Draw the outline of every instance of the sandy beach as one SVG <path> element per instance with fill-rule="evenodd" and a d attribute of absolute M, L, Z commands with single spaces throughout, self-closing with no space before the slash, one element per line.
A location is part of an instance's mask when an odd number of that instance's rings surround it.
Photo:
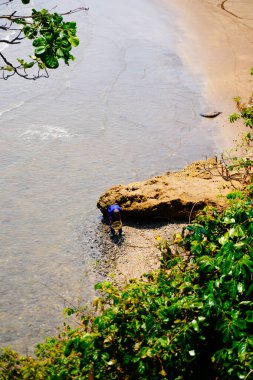
<path fill-rule="evenodd" d="M 223 1 L 213 0 L 178 0 L 174 6 L 178 16 L 178 21 L 182 30 L 182 38 L 179 42 L 178 47 L 182 58 L 201 79 L 204 85 L 204 94 L 211 108 L 221 110 L 222 114 L 218 121 L 219 128 L 217 140 L 223 147 L 230 147 L 239 132 L 236 125 L 231 126 L 228 122 L 228 116 L 235 111 L 233 98 L 239 96 L 246 99 L 252 92 L 253 79 L 250 75 L 250 69 L 253 65 L 253 15 L 253 9 L 251 0 L 236 1 L 232 0 Z M 111 270 L 114 280 L 119 283 L 127 283 L 129 279 L 139 277 L 144 273 L 159 268 L 160 252 L 155 245 L 157 236 L 170 239 L 176 231 L 180 231 L 183 224 L 157 224 L 155 225 L 139 225 L 125 226 L 124 230 L 126 235 L 123 244 L 116 244 L 107 237 L 105 243 L 105 250 L 113 253 L 111 257 L 113 262 Z M 173 5 L 171 0 L 156 0 L 161 6 Z"/>
<path fill-rule="evenodd" d="M 252 80 L 249 74 L 253 63 L 253 57 L 251 53 L 253 45 L 253 11 L 252 2 L 248 0 L 237 1 L 233 0 L 217 1 L 219 0 L 193 0 L 190 2 L 186 0 L 180 0 L 176 3 L 180 6 L 180 19 L 181 27 L 184 31 L 184 37 L 181 42 L 181 55 L 192 67 L 197 72 L 205 78 L 205 88 L 206 94 L 217 106 L 224 103 L 227 107 L 225 111 L 231 112 L 231 97 L 238 96 L 247 97 L 252 90 Z"/>
<path fill-rule="evenodd" d="M 231 0 L 194 0 L 190 1 L 184 0 L 179 0 L 175 6 L 179 15 L 178 19 L 182 30 L 182 39 L 179 43 L 180 55 L 186 63 L 190 65 L 191 69 L 199 75 L 204 85 L 204 95 L 211 108 L 222 111 L 222 115 L 219 119 L 219 126 L 220 136 L 218 136 L 217 145 L 231 147 L 231 141 L 238 135 L 237 126 L 228 123 L 228 116 L 235 111 L 235 107 L 233 98 L 239 96 L 246 100 L 252 92 L 253 77 L 250 74 L 250 70 L 253 65 L 253 56 L 252 52 L 253 44 L 253 9 L 251 0 L 243 0 L 239 1 Z M 166 1 L 162 0 L 165 6 Z"/>
<path fill-rule="evenodd" d="M 121 286 L 129 282 L 129 280 L 140 277 L 144 274 L 159 268 L 160 264 L 160 257 L 161 257 L 157 239 L 158 237 L 162 241 L 165 239 L 172 238 L 175 233 L 180 232 L 184 224 L 182 223 L 171 223 L 153 222 L 149 224 L 145 224 L 136 222 L 134 223 L 128 223 L 124 225 L 124 237 L 120 239 L 110 239 L 108 231 L 108 226 L 102 225 L 101 237 L 102 241 L 100 247 L 103 247 L 103 259 L 99 269 L 105 272 L 101 274 L 108 276 L 108 279 Z"/>

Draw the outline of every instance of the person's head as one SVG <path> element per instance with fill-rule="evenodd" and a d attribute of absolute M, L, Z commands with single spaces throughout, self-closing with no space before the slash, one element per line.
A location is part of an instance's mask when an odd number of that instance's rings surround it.
<path fill-rule="evenodd" d="M 121 219 L 121 215 L 120 211 L 116 209 L 116 210 L 113 211 L 113 220 L 120 220 Z"/>

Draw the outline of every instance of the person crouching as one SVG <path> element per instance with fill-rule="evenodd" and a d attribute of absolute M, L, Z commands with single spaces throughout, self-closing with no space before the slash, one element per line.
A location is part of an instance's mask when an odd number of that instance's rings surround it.
<path fill-rule="evenodd" d="M 112 204 L 114 205 L 109 206 L 108 211 L 108 217 L 110 229 L 110 237 L 115 237 L 118 231 L 119 236 L 121 236 L 123 235 L 122 226 L 122 220 L 121 216 L 122 212 L 122 208 L 117 204 Z"/>

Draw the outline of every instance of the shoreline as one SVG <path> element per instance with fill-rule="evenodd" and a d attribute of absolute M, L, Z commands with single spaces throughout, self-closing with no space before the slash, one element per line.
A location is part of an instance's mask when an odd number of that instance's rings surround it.
<path fill-rule="evenodd" d="M 182 39 L 178 45 L 180 56 L 185 64 L 189 66 L 193 72 L 198 75 L 203 85 L 203 96 L 207 99 L 207 103 L 215 109 L 222 111 L 222 115 L 215 121 L 216 127 L 215 142 L 218 148 L 224 150 L 231 146 L 236 138 L 242 133 L 242 129 L 238 130 L 238 126 L 229 124 L 228 119 L 229 115 L 235 111 L 234 97 L 239 96 L 244 99 L 251 95 L 253 80 L 250 75 L 250 69 L 253 64 L 249 52 L 253 46 L 253 10 L 249 0 L 237 4 L 215 0 L 193 0 L 190 5 L 187 0 L 181 0 L 175 5 L 171 0 L 157 0 L 160 6 L 167 7 L 173 7 L 178 16 L 178 23 L 182 31 Z M 184 224 L 171 224 L 155 225 L 149 224 L 125 226 L 126 238 L 122 247 L 114 247 L 115 254 L 112 267 L 113 281 L 119 284 L 125 283 L 134 278 L 141 277 L 143 273 L 157 269 L 159 265 L 160 252 L 155 245 L 155 237 L 159 235 L 163 238 L 171 238 L 175 232 L 181 229 Z M 105 247 L 112 249 L 112 242 L 108 242 L 109 236 L 105 240 Z M 252 14 L 252 20 L 247 20 L 245 15 L 250 15 L 250 10 Z"/>
<path fill-rule="evenodd" d="M 219 210 L 223 209 L 225 205 L 225 197 L 233 188 L 214 171 L 212 176 L 208 171 L 208 167 L 212 168 L 215 163 L 214 159 L 206 161 L 196 161 L 182 170 L 171 173 L 167 173 L 147 180 L 113 187 L 100 196 L 97 205 L 106 219 L 108 205 L 118 203 L 122 208 L 124 238 L 109 239 L 109 226 L 102 225 L 100 246 L 103 259 L 99 267 L 100 271 L 104 271 L 103 275 L 120 287 L 132 279 L 142 277 L 143 274 L 159 269 L 161 255 L 157 239 L 161 242 L 165 240 L 173 241 L 173 234 L 182 232 L 182 227 L 192 222 L 195 218 L 196 212 L 201 210 L 206 206 L 212 206 Z"/>
<path fill-rule="evenodd" d="M 238 129 L 236 124 L 231 125 L 228 121 L 229 115 L 235 112 L 234 96 L 246 99 L 252 94 L 253 79 L 250 74 L 250 69 L 253 65 L 253 58 L 249 53 L 253 47 L 253 9 L 250 0 L 240 1 L 236 3 L 229 1 L 223 2 L 219 0 L 194 0 L 190 2 L 186 0 L 179 0 L 176 4 L 170 0 L 156 0 L 158 4 L 166 9 L 173 8 L 178 15 L 177 22 L 182 32 L 182 37 L 178 43 L 178 49 L 180 57 L 193 73 L 197 74 L 203 87 L 203 94 L 211 108 L 222 111 L 222 115 L 217 118 L 215 140 L 217 148 L 230 148 L 231 144 L 238 135 Z"/>
<path fill-rule="evenodd" d="M 158 268 L 160 255 L 159 251 L 155 246 L 155 236 L 160 236 L 166 238 L 181 228 L 181 224 L 173 224 L 169 223 L 165 225 L 160 224 L 156 226 L 152 225 L 144 225 L 140 226 L 137 224 L 124 226 L 124 230 L 126 234 L 125 241 L 125 245 L 120 247 L 112 245 L 107 232 L 107 227 L 104 231 L 103 235 L 102 250 L 108 249 L 103 256 L 102 260 L 106 262 L 106 275 L 109 269 L 115 272 L 114 280 L 123 283 L 132 278 L 141 276 L 143 273 Z M 218 1 L 204 0 L 204 4 L 200 4 L 200 0 L 193 0 L 193 4 L 189 5 L 186 0 L 179 0 L 179 4 L 173 4 L 173 0 L 153 0 L 157 2 L 172 3 L 171 7 L 177 8 L 177 12 L 181 12 L 178 22 L 181 26 L 183 39 L 179 41 L 178 48 L 185 65 L 195 70 L 200 79 L 200 82 L 206 83 L 206 98 L 210 97 L 209 105 L 212 104 L 212 95 L 215 99 L 215 94 L 210 90 L 215 89 L 215 84 L 211 79 L 211 74 L 209 71 L 207 56 L 207 62 L 201 59 L 201 54 L 207 54 L 202 47 L 201 42 L 195 43 L 191 41 L 192 34 L 196 34 L 194 38 L 200 41 L 206 37 L 197 35 L 197 29 L 202 27 L 195 25 L 195 20 L 199 18 L 192 8 L 198 9 L 198 5 L 201 6 L 203 13 L 203 18 L 209 17 L 205 11 L 206 4 L 216 3 Z M 224 128 L 220 128 L 222 123 L 227 123 L 226 117 L 229 113 L 225 113 L 225 106 L 224 104 L 223 114 L 218 118 L 213 121 L 214 136 L 216 140 L 221 139 L 223 145 L 225 138 L 230 145 L 233 136 L 232 127 L 226 132 Z M 223 88 L 220 82 L 221 90 L 220 94 L 217 88 L 217 96 L 224 95 L 223 99 L 224 103 L 233 105 L 232 97 L 236 95 L 232 90 L 230 93 L 228 88 Z M 46 301 L 48 292 L 44 290 L 43 296 Z M 206 66 L 206 75 L 204 72 L 204 63 Z M 66 276 L 71 272 L 65 271 Z M 202 25 L 206 23 L 202 18 Z M 212 51 L 215 57 L 216 50 Z M 230 94 L 225 98 L 225 93 Z M 193 52 L 192 46 L 196 47 Z M 212 22 L 212 18 L 210 18 L 210 25 Z M 234 17 L 225 15 L 228 18 Z M 212 74 L 215 80 L 215 73 Z M 113 258 L 110 264 L 110 257 Z M 207 125 L 210 120 L 206 120 Z M 222 55 L 226 56 L 224 51 Z M 54 248 L 57 254 L 57 248 Z M 111 250 L 110 254 L 107 253 Z M 110 265 L 113 265 L 112 269 Z"/>

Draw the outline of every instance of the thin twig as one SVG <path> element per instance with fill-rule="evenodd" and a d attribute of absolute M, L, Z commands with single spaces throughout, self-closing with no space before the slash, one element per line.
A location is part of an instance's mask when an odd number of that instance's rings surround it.
<path fill-rule="evenodd" d="M 188 224 L 192 223 L 191 222 L 191 218 L 194 207 L 199 203 L 202 203 L 198 201 L 199 202 L 194 203 L 192 207 L 190 212 Z"/>
<path fill-rule="evenodd" d="M 32 19 L 34 18 L 34 14 L 22 16 L 20 15 L 16 15 L 16 11 L 9 15 L 4 15 L 0 16 L 0 19 L 4 19 L 14 21 L 17 19 Z M 58 13 L 63 16 L 65 15 L 69 15 L 82 11 L 86 11 L 90 9 L 87 7 L 80 7 L 66 12 L 64 13 Z"/>
<path fill-rule="evenodd" d="M 252 371 L 251 369 L 249 373 L 248 373 L 244 379 L 245 380 L 246 380 L 253 371 L 253 368 Z"/>

